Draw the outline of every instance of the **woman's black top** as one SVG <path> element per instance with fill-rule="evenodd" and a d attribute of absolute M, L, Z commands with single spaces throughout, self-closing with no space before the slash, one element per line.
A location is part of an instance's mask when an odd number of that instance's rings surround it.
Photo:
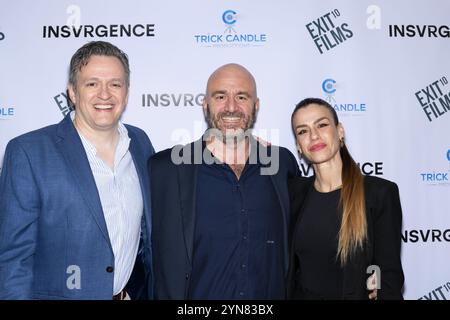
<path fill-rule="evenodd" d="M 338 210 L 340 195 L 340 189 L 326 193 L 317 192 L 314 187 L 305 203 L 304 212 L 301 220 L 297 223 L 295 232 L 294 247 L 295 256 L 298 261 L 301 272 L 299 274 L 300 279 L 296 279 L 296 283 L 301 284 L 295 288 L 295 298 L 300 299 L 340 299 L 342 296 L 343 274 L 337 254 L 338 238 L 341 221 L 340 213 Z"/>

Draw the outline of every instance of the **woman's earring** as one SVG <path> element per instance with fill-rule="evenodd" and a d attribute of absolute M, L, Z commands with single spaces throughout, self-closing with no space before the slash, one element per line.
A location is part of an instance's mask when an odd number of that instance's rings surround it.
<path fill-rule="evenodd" d="M 344 137 L 341 137 L 340 140 L 340 147 L 342 148 L 344 145 Z"/>

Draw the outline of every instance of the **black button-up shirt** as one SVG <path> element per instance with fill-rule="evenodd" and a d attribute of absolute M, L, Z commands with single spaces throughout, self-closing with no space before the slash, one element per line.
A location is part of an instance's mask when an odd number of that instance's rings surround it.
<path fill-rule="evenodd" d="M 280 204 L 270 176 L 260 174 L 261 164 L 246 164 L 239 181 L 228 165 L 216 163 L 211 165 L 203 164 L 199 165 L 197 181 L 196 216 L 193 263 L 189 298 L 194 299 L 283 299 L 285 295 L 283 243 L 283 219 Z"/>

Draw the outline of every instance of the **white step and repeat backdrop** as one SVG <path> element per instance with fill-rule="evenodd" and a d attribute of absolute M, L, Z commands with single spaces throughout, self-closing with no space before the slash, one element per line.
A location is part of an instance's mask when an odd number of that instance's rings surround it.
<path fill-rule="evenodd" d="M 402 257 L 406 280 L 404 298 L 439 300 L 450 299 L 450 62 L 450 26 L 449 21 L 450 1 L 438 0 L 321 1 L 307 0 L 212 1 L 204 0 L 178 1 L 50 1 L 5 1 L 1 3 L 0 18 L 0 159 L 9 140 L 17 135 L 60 121 L 69 108 L 65 94 L 69 61 L 74 51 L 89 40 L 109 40 L 128 53 L 132 70 L 130 96 L 124 120 L 145 130 L 158 150 L 199 138 L 205 128 L 201 107 L 207 77 L 218 66 L 231 62 L 243 63 L 256 77 L 261 106 L 255 131 L 262 137 L 296 152 L 294 140 L 290 130 L 290 115 L 296 103 L 308 96 L 320 97 L 334 104 L 346 129 L 347 142 L 364 173 L 384 177 L 399 184 L 404 216 L 402 250 Z M 304 174 L 312 173 L 305 164 L 299 163 Z"/>

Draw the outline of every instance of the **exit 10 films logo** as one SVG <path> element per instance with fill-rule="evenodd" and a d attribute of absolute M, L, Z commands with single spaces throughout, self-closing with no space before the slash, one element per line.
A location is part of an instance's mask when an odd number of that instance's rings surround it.
<path fill-rule="evenodd" d="M 58 108 L 61 112 L 64 118 L 67 114 L 74 110 L 74 107 L 70 100 L 68 96 L 68 92 L 67 91 L 65 92 L 61 92 L 54 96 L 53 99 L 55 102 Z"/>
<path fill-rule="evenodd" d="M 332 78 L 326 78 L 322 83 L 321 87 L 324 94 L 324 99 L 341 115 L 361 116 L 365 114 L 367 110 L 367 104 L 360 102 L 346 102 L 336 99 L 336 94 L 339 87 L 339 83 Z"/>
<path fill-rule="evenodd" d="M 340 22 L 341 14 L 338 9 L 335 9 L 311 21 L 305 26 L 320 54 L 322 54 L 333 49 L 353 37 L 353 33 L 347 22 Z"/>
<path fill-rule="evenodd" d="M 450 300 L 450 282 L 444 282 L 439 286 L 435 288 L 418 298 L 418 300 Z"/>
<path fill-rule="evenodd" d="M 429 122 L 431 122 L 447 114 L 450 110 L 450 92 L 448 88 L 449 81 L 445 75 L 429 84 L 424 88 L 420 89 L 415 92 L 415 96 L 420 106 L 423 110 Z"/>
<path fill-rule="evenodd" d="M 249 32 L 240 30 L 239 21 L 242 18 L 236 10 L 228 9 L 223 12 L 222 14 L 218 15 L 224 28 L 222 32 L 210 32 L 202 34 L 195 34 L 194 39 L 195 43 L 203 47 L 252 47 L 264 45 L 267 41 L 267 33 L 258 33 L 251 31 Z"/>

